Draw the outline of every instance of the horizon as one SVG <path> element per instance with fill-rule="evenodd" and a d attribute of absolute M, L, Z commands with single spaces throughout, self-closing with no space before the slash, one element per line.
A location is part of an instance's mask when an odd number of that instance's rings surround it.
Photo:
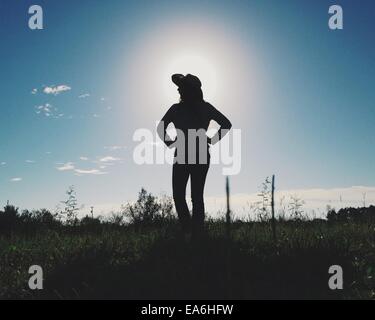
<path fill-rule="evenodd" d="M 297 190 L 281 190 L 275 191 L 275 210 L 277 219 L 283 212 L 287 218 L 291 215 L 287 206 L 291 203 L 291 197 L 294 197 L 302 201 L 302 208 L 304 216 L 309 219 L 325 219 L 328 211 L 332 209 L 337 211 L 341 209 L 350 207 L 357 208 L 368 207 L 374 204 L 375 187 L 355 186 L 348 188 L 321 189 L 317 188 L 313 189 Z M 230 194 L 231 212 L 233 218 L 242 220 L 247 219 L 257 219 L 254 209 L 261 200 L 259 192 L 250 194 Z M 93 207 L 93 217 L 109 218 L 111 214 L 118 214 L 122 212 L 125 205 L 130 204 L 134 204 L 137 199 L 137 195 L 132 200 L 116 203 L 103 203 Z M 226 208 L 226 195 L 221 196 L 205 197 L 206 209 L 209 218 L 220 218 L 225 216 Z M 63 197 L 54 207 L 38 207 L 34 208 L 20 207 L 15 203 L 8 204 L 14 206 L 21 211 L 26 210 L 35 210 L 46 209 L 52 212 L 58 213 L 62 211 L 62 201 L 67 200 Z M 78 206 L 77 217 L 91 216 L 91 206 L 80 202 L 79 195 L 79 190 L 75 190 L 77 194 Z M 157 197 L 169 196 L 164 193 L 152 194 Z M 189 207 L 191 208 L 191 204 L 188 200 Z"/>

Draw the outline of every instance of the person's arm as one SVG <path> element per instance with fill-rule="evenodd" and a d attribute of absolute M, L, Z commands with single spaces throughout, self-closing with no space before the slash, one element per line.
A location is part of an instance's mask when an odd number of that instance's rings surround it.
<path fill-rule="evenodd" d="M 176 107 L 172 106 L 163 117 L 159 123 L 157 127 L 157 131 L 158 135 L 163 142 L 169 147 L 176 141 L 171 140 L 173 139 L 168 135 L 167 130 L 168 125 L 172 122 L 173 122 L 174 108 Z"/>
<path fill-rule="evenodd" d="M 210 109 L 211 119 L 218 123 L 220 127 L 218 131 L 216 133 L 212 138 L 210 138 L 208 142 L 211 144 L 214 144 L 221 140 L 229 131 L 231 129 L 232 125 L 228 118 L 225 116 L 219 111 L 214 107 L 211 105 L 209 105 Z"/>

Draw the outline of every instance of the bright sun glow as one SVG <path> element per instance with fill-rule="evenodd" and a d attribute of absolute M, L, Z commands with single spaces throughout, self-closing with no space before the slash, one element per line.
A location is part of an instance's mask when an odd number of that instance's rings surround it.
<path fill-rule="evenodd" d="M 197 76 L 201 79 L 204 99 L 216 106 L 225 113 L 227 109 L 238 110 L 248 104 L 257 105 L 256 98 L 259 93 L 258 83 L 261 83 L 261 78 L 254 63 L 250 67 L 250 62 L 255 62 L 250 53 L 240 41 L 220 28 L 206 23 L 184 24 L 178 23 L 174 24 L 169 23 L 164 27 L 156 28 L 150 33 L 139 38 L 138 42 L 134 47 L 133 56 L 123 73 L 126 79 L 120 79 L 119 83 L 126 84 L 129 94 L 125 99 L 124 105 L 130 105 L 136 114 L 143 118 L 158 119 L 166 112 L 171 105 L 179 101 L 179 94 L 176 87 L 171 80 L 172 74 L 179 73 L 185 75 L 189 73 Z"/>

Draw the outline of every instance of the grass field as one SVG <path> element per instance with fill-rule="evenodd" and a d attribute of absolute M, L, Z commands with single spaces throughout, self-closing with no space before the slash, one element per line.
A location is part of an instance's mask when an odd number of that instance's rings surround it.
<path fill-rule="evenodd" d="M 207 222 L 207 235 L 200 240 L 190 241 L 180 237 L 176 222 L 157 223 L 146 226 L 129 225 L 121 226 L 107 224 L 89 228 L 78 226 L 65 226 L 52 231 L 48 229 L 28 234 L 13 233 L 0 236 L 0 298 L 5 299 L 13 298 L 20 299 L 169 299 L 370 299 L 375 298 L 375 225 L 368 222 L 318 221 L 282 221 L 277 223 L 277 242 L 273 240 L 269 222 L 237 222 L 231 225 L 231 235 L 227 236 L 224 222 Z M 44 272 L 44 290 L 33 290 L 28 289 L 28 268 L 32 265 L 40 265 Z M 328 270 L 331 265 L 340 265 L 344 272 L 344 289 L 332 291 L 328 287 L 329 274 Z"/>

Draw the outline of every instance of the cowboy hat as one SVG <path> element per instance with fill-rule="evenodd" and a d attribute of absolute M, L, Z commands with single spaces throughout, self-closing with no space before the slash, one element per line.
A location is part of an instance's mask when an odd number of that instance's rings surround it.
<path fill-rule="evenodd" d="M 202 85 L 201 82 L 198 77 L 190 74 L 188 74 L 185 76 L 181 74 L 173 74 L 172 77 L 172 82 L 176 84 L 179 87 L 186 87 L 197 88 L 201 88 Z"/>

